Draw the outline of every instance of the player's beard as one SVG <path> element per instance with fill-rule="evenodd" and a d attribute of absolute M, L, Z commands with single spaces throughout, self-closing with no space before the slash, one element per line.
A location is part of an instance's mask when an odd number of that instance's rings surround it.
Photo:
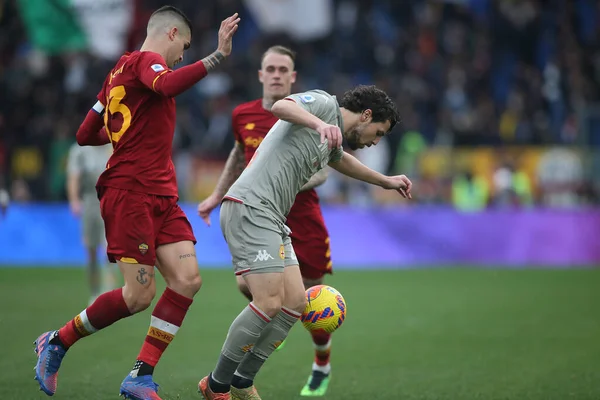
<path fill-rule="evenodd" d="M 351 150 L 355 150 L 359 149 L 359 144 L 360 134 L 359 132 L 356 128 L 350 131 L 349 131 L 345 138 L 348 145 Z"/>

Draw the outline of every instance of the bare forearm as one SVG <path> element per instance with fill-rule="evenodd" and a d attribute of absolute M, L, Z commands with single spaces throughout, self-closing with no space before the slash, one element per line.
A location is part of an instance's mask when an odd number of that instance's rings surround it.
<path fill-rule="evenodd" d="M 301 191 L 305 191 L 313 189 L 323 184 L 326 180 L 328 176 L 328 172 L 327 169 L 322 169 L 313 175 L 310 179 L 301 189 Z"/>
<path fill-rule="evenodd" d="M 10 198 L 9 194 L 7 190 L 0 187 L 0 210 L 4 211 L 8 206 L 10 202 Z"/>
<path fill-rule="evenodd" d="M 339 172 L 345 175 L 355 179 L 379 186 L 383 186 L 387 176 L 381 174 L 378 172 L 371 169 L 363 164 L 353 156 L 345 152 L 344 153 L 340 161 L 331 163 L 328 165 L 330 166 Z"/>
<path fill-rule="evenodd" d="M 319 125 L 323 124 L 323 121 L 291 100 L 282 99 L 276 102 L 270 111 L 278 118 L 284 121 L 303 126 L 316 130 Z"/>
<path fill-rule="evenodd" d="M 218 50 L 217 50 L 201 60 L 205 67 L 207 72 L 208 72 L 216 68 L 225 58 L 225 56 Z"/>
<path fill-rule="evenodd" d="M 220 177 L 216 187 L 213 192 L 213 196 L 221 198 L 225 195 L 231 186 L 243 171 L 245 167 L 245 163 L 243 147 L 239 144 L 236 143 L 235 147 L 231 151 L 223 171 Z"/>
<path fill-rule="evenodd" d="M 69 203 L 71 203 L 75 202 L 79 200 L 79 176 L 75 174 L 70 174 L 67 179 L 67 195 Z"/>

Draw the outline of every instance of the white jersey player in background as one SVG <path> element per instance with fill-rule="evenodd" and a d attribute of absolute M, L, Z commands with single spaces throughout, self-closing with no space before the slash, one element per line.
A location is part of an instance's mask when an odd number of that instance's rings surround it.
<path fill-rule="evenodd" d="M 83 240 L 87 255 L 87 266 L 90 294 L 89 305 L 102 293 L 117 286 L 117 274 L 110 264 L 106 263 L 106 268 L 101 268 L 98 261 L 98 249 L 106 245 L 104 225 L 100 212 L 100 204 L 95 187 L 99 176 L 106 169 L 106 165 L 112 151 L 112 144 L 101 146 L 80 146 L 75 143 L 70 149 L 67 168 L 67 194 L 71 212 L 77 217 L 81 217 Z"/>

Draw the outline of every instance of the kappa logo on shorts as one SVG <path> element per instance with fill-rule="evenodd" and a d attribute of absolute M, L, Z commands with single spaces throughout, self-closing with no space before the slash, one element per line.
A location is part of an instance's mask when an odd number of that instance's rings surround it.
<path fill-rule="evenodd" d="M 145 255 L 147 252 L 149 248 L 149 246 L 145 243 L 141 243 L 138 247 L 139 250 L 142 255 Z"/>
<path fill-rule="evenodd" d="M 282 260 L 286 259 L 285 258 L 285 249 L 283 243 L 281 246 L 280 244 L 279 255 Z"/>
<path fill-rule="evenodd" d="M 271 259 L 275 259 L 265 250 L 259 250 L 257 255 L 255 259 L 254 258 L 254 262 L 261 261 L 266 261 Z"/>

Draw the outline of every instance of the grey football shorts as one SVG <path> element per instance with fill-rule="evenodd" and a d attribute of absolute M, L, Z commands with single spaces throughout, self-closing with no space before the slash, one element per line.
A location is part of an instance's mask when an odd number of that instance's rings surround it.
<path fill-rule="evenodd" d="M 220 225 L 231 254 L 235 275 L 242 275 L 256 273 L 283 272 L 284 268 L 289 266 L 298 265 L 298 261 L 291 243 L 289 228 L 266 211 L 229 200 L 224 200 L 221 206 L 220 213 Z"/>

